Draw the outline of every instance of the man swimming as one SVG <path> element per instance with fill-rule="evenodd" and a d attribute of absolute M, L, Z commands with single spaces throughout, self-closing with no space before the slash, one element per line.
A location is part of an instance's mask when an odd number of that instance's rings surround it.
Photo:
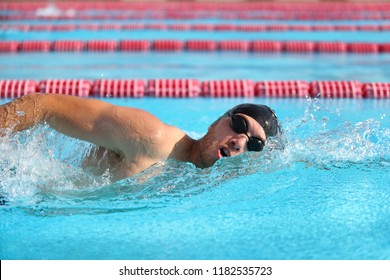
<path fill-rule="evenodd" d="M 139 109 L 112 105 L 103 101 L 56 94 L 41 94 L 33 93 L 0 106 L 0 136 L 4 136 L 7 129 L 13 132 L 21 131 L 41 123 L 46 123 L 55 130 L 68 136 L 89 142 L 96 145 L 95 152 L 85 159 L 84 164 L 89 166 L 96 165 L 103 170 L 108 168 L 115 178 L 119 179 L 138 174 L 159 161 L 171 158 L 181 161 L 193 163 L 197 167 L 204 168 L 212 166 L 219 158 L 235 156 L 247 151 L 260 152 L 266 144 L 268 138 L 281 133 L 277 118 L 273 110 L 264 105 L 242 104 L 232 108 L 210 125 L 205 136 L 197 140 L 193 139 L 178 128 L 164 123 L 156 117 L 145 111 Z"/>

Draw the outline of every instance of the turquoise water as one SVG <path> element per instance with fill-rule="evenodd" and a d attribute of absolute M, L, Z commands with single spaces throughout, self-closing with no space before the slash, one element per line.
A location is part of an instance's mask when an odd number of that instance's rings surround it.
<path fill-rule="evenodd" d="M 244 32 L 220 31 L 216 32 L 204 31 L 190 31 L 154 30 L 133 30 L 128 31 L 120 30 L 98 31 L 75 30 L 70 32 L 48 32 L 38 31 L 20 32 L 13 30 L 9 30 L 0 32 L 0 39 L 5 40 L 58 40 L 62 39 L 71 40 L 86 40 L 86 33 L 88 40 L 127 40 L 135 38 L 142 40 L 171 39 L 180 40 L 200 40 L 204 39 L 219 40 L 224 40 L 228 39 L 235 40 L 274 40 L 331 41 L 354 42 L 388 42 L 390 31 L 372 32 L 363 31 L 347 32 L 343 31 L 311 32 Z"/>
<path fill-rule="evenodd" d="M 264 103 L 274 108 L 282 122 L 286 146 L 284 150 L 270 150 L 219 160 L 215 166 L 207 169 L 197 169 L 191 164 L 172 161 L 160 162 L 140 175 L 117 182 L 112 181 L 109 173 L 98 178 L 80 167 L 83 156 L 91 148 L 89 144 L 63 136 L 44 126 L 0 138 L 0 259 L 390 259 L 390 175 L 390 143 L 389 100 L 253 99 L 164 99 L 144 98 L 140 99 L 106 99 L 115 104 L 145 109 L 170 124 L 176 125 L 193 137 L 199 138 L 207 131 L 208 125 L 228 109 L 242 102 Z M 178 54 L 147 53 L 143 54 L 107 53 L 53 54 L 0 54 L 0 74 L 2 79 L 96 78 L 195 78 L 200 80 L 223 79 L 284 80 L 288 79 L 315 80 L 332 80 L 389 81 L 389 55 L 265 55 L 224 53 L 200 54 L 183 52 Z M 20 33 L 15 38 L 22 40 L 26 34 Z M 92 38 L 97 32 L 84 33 Z"/>
<path fill-rule="evenodd" d="M 90 148 L 88 144 L 61 136 L 44 126 L 1 140 L 0 182 L 2 199 L 0 220 L 1 242 L 0 258 L 5 259 L 390 259 L 389 223 L 390 209 L 389 171 L 390 163 L 390 134 L 388 112 L 389 102 L 370 100 L 310 100 L 218 99 L 164 100 L 144 98 L 135 100 L 108 100 L 117 104 L 142 108 L 151 111 L 166 122 L 180 126 L 193 137 L 200 137 L 207 129 L 207 125 L 227 109 L 238 103 L 249 101 L 268 104 L 274 107 L 283 123 L 287 145 L 283 151 L 269 151 L 221 160 L 212 168 L 198 169 L 190 164 L 171 161 L 159 163 L 138 176 L 113 183 L 108 176 L 96 177 L 80 168 L 82 154 Z"/>
<path fill-rule="evenodd" d="M 61 79 L 65 78 L 72 79 L 139 79 L 184 78 L 204 80 L 239 79 L 251 79 L 255 81 L 272 80 L 304 80 L 308 81 L 321 80 L 358 80 L 364 82 L 390 82 L 390 54 L 352 55 L 344 55 L 308 54 L 304 55 L 282 54 L 228 53 L 154 53 L 143 53 L 139 54 L 114 52 L 115 53 L 38 53 L 0 54 L 1 79 Z"/>
<path fill-rule="evenodd" d="M 178 53 L 160 53 L 156 52 L 136 53 L 117 52 L 109 53 L 32 53 L 0 54 L 1 79 L 52 79 L 69 78 L 98 79 L 102 78 L 115 79 L 195 78 L 200 80 L 221 79 L 285 80 L 357 80 L 365 82 L 380 82 L 389 81 L 390 73 L 390 54 L 384 54 L 310 54 L 272 53 L 268 54 L 245 52 L 222 52 L 200 53 L 183 51 Z M 148 40 L 163 39 L 188 40 L 197 39 L 220 40 L 297 40 L 359 42 L 387 42 L 390 32 L 347 32 L 343 31 L 335 32 L 215 32 L 160 30 L 106 31 L 96 31 L 78 30 L 70 32 L 20 32 L 13 30 L 1 30 L 0 35 L 0 40 L 48 40 L 52 41 L 60 39 L 79 40 L 120 40 L 137 39 Z M 191 24 L 199 23 L 266 24 L 350 24 L 389 24 L 389 21 L 368 21 L 356 22 L 346 21 L 312 22 L 287 21 L 283 22 L 267 21 L 238 21 L 208 20 L 202 21 L 187 21 Z M 47 24 L 72 23 L 71 21 L 10 21 L 3 24 Z M 181 23 L 185 21 L 167 21 L 168 24 Z M 140 23 L 153 23 L 162 21 L 143 21 Z M 97 21 L 86 21 L 94 23 L 103 24 Z M 104 21 L 104 23 L 113 23 L 113 21 Z M 126 21 L 120 23 L 138 23 Z M 82 20 L 74 23 L 83 23 Z"/>

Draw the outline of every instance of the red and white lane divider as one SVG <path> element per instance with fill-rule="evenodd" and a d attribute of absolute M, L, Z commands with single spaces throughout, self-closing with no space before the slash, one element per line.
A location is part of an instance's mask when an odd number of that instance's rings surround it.
<path fill-rule="evenodd" d="M 363 97 L 362 92 L 362 84 L 358 81 L 314 81 L 310 83 L 309 91 L 309 95 L 313 97 L 318 96 L 325 98 L 359 98 Z"/>
<path fill-rule="evenodd" d="M 43 80 L 38 83 L 39 92 L 44 92 L 60 94 L 76 96 L 85 97 L 89 97 L 91 90 L 91 82 L 88 80 L 66 79 L 62 80 Z"/>
<path fill-rule="evenodd" d="M 153 97 L 173 97 L 177 98 L 190 97 L 199 97 L 201 92 L 200 82 L 195 79 L 153 79 L 148 81 L 147 86 L 145 90 L 145 95 Z"/>
<path fill-rule="evenodd" d="M 366 1 L 362 2 L 340 2 L 332 1 L 320 2 L 316 1 L 288 2 L 275 2 L 271 1 L 265 2 L 246 1 L 237 2 L 231 1 L 226 1 L 222 3 L 202 1 L 197 2 L 193 1 L 159 1 L 155 2 L 141 1 L 130 1 L 128 2 L 118 1 L 56 1 L 56 7 L 61 10 L 73 9 L 77 11 L 89 10 L 118 11 L 127 11 L 131 10 L 142 11 L 146 10 L 169 11 L 183 10 L 202 11 L 246 11 L 262 10 L 285 11 L 322 11 L 327 12 L 331 11 L 338 12 L 352 11 L 357 12 L 361 12 L 382 11 L 386 8 L 390 8 L 389 2 L 378 1 L 370 2 Z M 47 7 L 47 2 L 23 2 L 6 0 L 0 3 L 0 8 L 7 10 L 28 11 L 34 11 L 38 9 Z"/>
<path fill-rule="evenodd" d="M 36 15 L 35 10 L 47 8 L 47 2 L 24 2 L 7 0 L 0 3 L 0 10 L 14 12 L 0 15 L 0 20 L 49 19 L 60 19 L 64 20 L 71 19 L 95 19 L 106 20 L 119 19 L 123 20 L 130 19 L 194 19 L 213 18 L 236 19 L 261 19 L 329 20 L 356 20 L 367 19 L 384 20 L 389 19 L 390 15 L 385 12 L 390 10 L 390 5 L 388 1 L 361 1 L 357 2 L 335 1 L 321 1 L 298 3 L 294 1 L 290 3 L 283 3 L 286 1 L 240 1 L 234 3 L 230 1 L 217 3 L 204 1 L 161 1 L 150 3 L 146 1 L 67 1 L 56 1 L 55 6 L 60 11 L 59 15 Z M 98 13 L 92 14 L 85 12 L 92 10 Z M 73 11 L 72 14 L 66 11 Z"/>
<path fill-rule="evenodd" d="M 260 81 L 255 84 L 255 92 L 256 96 L 267 97 L 287 97 L 291 98 L 296 97 L 305 97 L 309 96 L 309 83 L 305 81 L 295 80 L 290 81 Z"/>
<path fill-rule="evenodd" d="M 372 82 L 370 83 L 366 83 L 362 84 L 362 97 L 365 98 L 372 98 L 379 99 L 386 98 L 390 98 L 390 83 L 384 83 Z"/>
<path fill-rule="evenodd" d="M 245 52 L 276 52 L 299 53 L 353 53 L 357 54 L 378 53 L 390 53 L 390 42 L 381 43 L 357 42 L 340 42 L 322 41 L 318 42 L 310 41 L 281 41 L 259 40 L 250 41 L 244 40 L 223 40 L 219 41 L 207 40 L 190 40 L 186 41 L 176 40 L 156 40 L 152 41 L 144 40 L 123 40 L 119 41 L 111 40 L 91 40 L 87 41 L 75 40 L 61 40 L 55 41 L 39 40 L 27 40 L 25 41 L 0 41 L 0 52 L 79 52 L 83 51 L 92 52 L 112 52 L 116 51 L 127 52 L 154 51 L 159 52 L 200 51 Z"/>
<path fill-rule="evenodd" d="M 38 83 L 37 81 L 33 80 L 0 80 L 0 97 L 3 98 L 18 98 L 24 95 L 35 92 L 39 92 Z"/>
<path fill-rule="evenodd" d="M 216 80 L 212 81 L 206 81 L 202 82 L 201 87 L 203 97 L 254 97 L 254 82 L 251 80 Z"/>
<path fill-rule="evenodd" d="M 80 79 L 61 79 L 57 80 L 42 80 L 38 82 L 34 80 L 0 80 L 0 98 L 17 98 L 34 92 L 70 95 L 84 97 L 125 97 L 140 98 L 145 96 L 152 97 L 188 98 L 203 97 L 219 98 L 236 97 L 290 98 L 305 98 L 309 97 L 316 98 L 370 98 L 381 99 L 390 98 L 390 82 L 329 81 L 313 81 L 309 82 L 300 80 L 274 81 L 228 80 L 220 80 L 200 81 L 196 79 L 151 79 L 146 82 L 140 79 L 112 79 L 100 79 L 92 81 Z"/>
<path fill-rule="evenodd" d="M 112 97 L 116 98 L 121 97 L 143 97 L 145 94 L 145 84 L 143 80 L 117 80 L 119 79 L 111 80 L 102 79 L 93 81 L 91 90 L 90 95 L 94 97 Z"/>
<path fill-rule="evenodd" d="M 182 31 L 235 32 L 328 32 L 332 31 L 345 32 L 357 32 L 361 31 L 368 32 L 386 32 L 390 31 L 390 24 L 345 24 L 341 25 L 337 24 L 206 24 L 198 24 L 178 23 L 174 24 L 158 23 L 145 24 L 141 23 L 130 24 L 124 23 L 105 23 L 101 24 L 93 23 L 88 24 L 83 23 L 79 24 L 5 24 L 0 26 L 0 30 L 9 31 L 15 30 L 21 32 L 72 32 L 76 30 L 89 30 L 96 31 L 119 30 L 159 30 Z"/>

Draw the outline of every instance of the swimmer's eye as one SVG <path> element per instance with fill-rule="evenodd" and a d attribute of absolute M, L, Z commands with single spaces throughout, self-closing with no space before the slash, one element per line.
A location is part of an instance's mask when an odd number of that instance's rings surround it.
<path fill-rule="evenodd" d="M 248 138 L 247 147 L 248 151 L 255 151 L 259 152 L 262 151 L 265 145 L 265 142 L 260 139 L 256 137 L 251 137 L 247 134 L 248 130 L 248 125 L 246 121 L 242 116 L 238 115 L 232 115 L 231 118 L 232 122 L 231 123 L 231 127 L 234 132 L 241 134 L 245 134 Z"/>

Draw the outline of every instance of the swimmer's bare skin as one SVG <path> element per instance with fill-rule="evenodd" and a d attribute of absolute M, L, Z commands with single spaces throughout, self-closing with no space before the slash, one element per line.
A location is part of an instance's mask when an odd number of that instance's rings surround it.
<path fill-rule="evenodd" d="M 46 122 L 49 126 L 66 135 L 95 144 L 97 147 L 94 156 L 87 157 L 84 163 L 89 166 L 96 164 L 100 161 L 102 169 L 111 168 L 118 179 L 134 175 L 143 171 L 157 162 L 170 158 L 193 163 L 198 167 L 208 167 L 214 164 L 221 156 L 221 148 L 229 156 L 237 155 L 246 151 L 247 136 L 243 134 L 237 134 L 230 128 L 230 118 L 222 118 L 210 126 L 208 132 L 203 138 L 196 140 L 191 138 L 178 128 L 164 123 L 153 115 L 140 109 L 117 106 L 98 100 L 53 94 L 30 94 L 11 102 L 0 106 L 0 128 L 9 128 L 13 131 L 21 131 L 37 124 Z M 244 115 L 250 127 L 248 134 L 262 139 L 266 139 L 264 129 L 251 117 Z"/>

